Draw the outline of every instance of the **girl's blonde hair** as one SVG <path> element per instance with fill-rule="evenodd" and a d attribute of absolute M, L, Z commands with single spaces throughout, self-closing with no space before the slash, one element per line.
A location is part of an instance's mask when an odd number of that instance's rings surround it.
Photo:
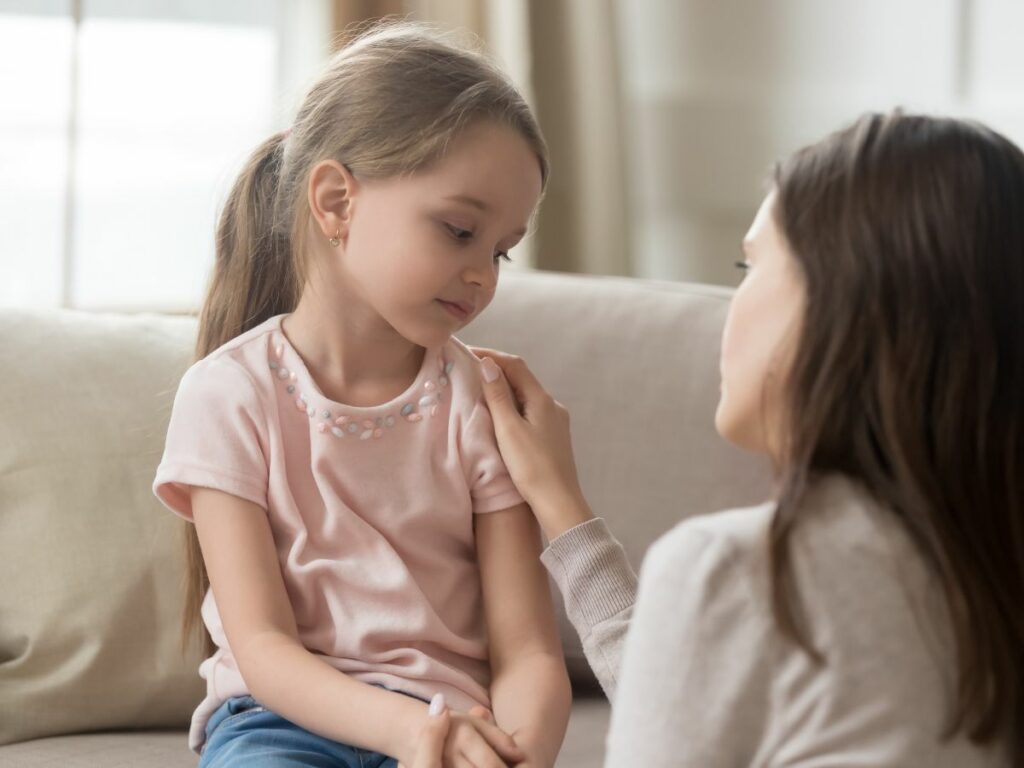
<path fill-rule="evenodd" d="M 505 74 L 481 53 L 458 45 L 427 26 L 405 22 L 374 26 L 332 56 L 306 96 L 290 129 L 277 133 L 257 147 L 232 187 L 217 226 L 214 270 L 200 316 L 195 359 L 201 359 L 231 339 L 274 316 L 294 310 L 307 276 L 305 236 L 310 214 L 306 189 L 311 170 L 321 161 L 334 158 L 359 178 L 385 178 L 412 173 L 443 157 L 450 143 L 468 126 L 481 120 L 492 120 L 518 131 L 535 151 L 544 183 L 548 175 L 547 148 L 531 109 Z M 182 633 L 183 649 L 191 636 L 199 639 L 208 654 L 216 650 L 200 619 L 200 608 L 209 584 L 194 525 L 185 525 L 187 571 Z"/>

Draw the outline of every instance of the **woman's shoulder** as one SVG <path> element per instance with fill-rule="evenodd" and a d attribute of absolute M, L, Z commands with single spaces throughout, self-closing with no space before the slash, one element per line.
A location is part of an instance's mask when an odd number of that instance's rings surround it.
<path fill-rule="evenodd" d="M 802 508 L 791 541 L 791 558 L 804 583 L 816 589 L 826 589 L 851 568 L 880 581 L 892 579 L 890 564 L 906 559 L 909 540 L 892 515 L 886 513 L 860 485 L 851 479 L 838 475 L 821 478 L 810 487 L 801 502 Z M 765 587 L 769 583 L 771 530 L 778 506 L 777 501 L 694 516 L 677 524 L 653 544 L 643 562 L 648 571 L 669 579 L 672 573 L 683 574 L 677 578 L 690 578 L 686 574 L 696 568 L 716 573 L 721 580 L 747 584 L 755 595 L 770 599 Z"/>
<path fill-rule="evenodd" d="M 817 479 L 809 488 L 801 502 L 799 521 L 792 534 L 792 558 L 808 585 L 818 589 L 827 589 L 834 578 L 847 579 L 855 570 L 863 580 L 874 582 L 905 580 L 913 566 L 923 566 L 923 559 L 907 531 L 894 512 L 886 508 L 858 480 L 842 475 L 834 474 Z"/>
<path fill-rule="evenodd" d="M 795 527 L 794 541 L 811 541 L 816 547 L 848 549 L 852 546 L 888 554 L 892 539 L 901 539 L 904 535 L 894 516 L 883 510 L 866 489 L 853 479 L 840 475 L 829 475 L 813 481 L 801 501 L 800 524 Z M 658 544 L 667 549 L 686 547 L 689 539 L 696 538 L 717 543 L 730 554 L 756 554 L 762 550 L 767 540 L 779 504 L 773 500 L 758 505 L 693 516 L 682 521 L 664 535 Z"/>
<path fill-rule="evenodd" d="M 698 547 L 702 553 L 709 552 L 719 559 L 727 560 L 756 558 L 766 540 L 776 505 L 773 501 L 754 506 L 729 509 L 712 513 L 692 516 L 680 522 L 658 539 L 652 546 L 645 561 L 653 557 L 664 560 L 680 562 L 680 557 Z"/>
<path fill-rule="evenodd" d="M 677 524 L 652 544 L 643 561 L 640 573 L 641 584 L 659 591 L 686 591 L 692 595 L 699 591 L 702 595 L 700 602 L 721 600 L 726 593 L 735 596 L 751 607 L 768 606 L 766 544 L 775 504 L 768 502 L 755 506 L 732 509 L 690 517 Z"/>

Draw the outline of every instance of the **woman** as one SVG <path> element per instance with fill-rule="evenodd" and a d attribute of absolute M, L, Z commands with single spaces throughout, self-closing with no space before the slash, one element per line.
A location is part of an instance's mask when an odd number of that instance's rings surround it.
<path fill-rule="evenodd" d="M 636 595 L 630 566 L 601 519 L 594 519 L 577 482 L 566 411 L 546 393 L 520 359 L 481 349 L 486 393 L 506 466 L 552 542 L 542 558 L 566 597 L 567 610 L 613 706 L 607 766 L 856 765 L 1000 766 L 1024 764 L 1024 330 L 1024 153 L 1003 137 L 976 123 L 898 114 L 869 116 L 793 156 L 781 166 L 744 242 L 747 276 L 733 299 L 723 338 L 717 430 L 729 441 L 770 456 L 777 470 L 777 494 L 763 506 L 688 519 L 660 539 L 646 556 Z"/>

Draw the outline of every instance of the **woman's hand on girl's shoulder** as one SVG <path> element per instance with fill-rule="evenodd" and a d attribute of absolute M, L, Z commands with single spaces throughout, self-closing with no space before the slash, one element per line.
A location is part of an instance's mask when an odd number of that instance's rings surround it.
<path fill-rule="evenodd" d="M 473 353 L 482 358 L 481 373 L 484 394 L 491 414 L 500 451 L 513 481 L 533 510 L 550 541 L 572 527 L 593 518 L 580 487 L 572 446 L 569 411 L 547 392 L 521 358 L 485 348 L 473 348 Z"/>

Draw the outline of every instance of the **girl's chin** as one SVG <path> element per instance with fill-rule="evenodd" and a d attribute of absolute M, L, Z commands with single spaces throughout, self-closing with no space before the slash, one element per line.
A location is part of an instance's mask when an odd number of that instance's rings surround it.
<path fill-rule="evenodd" d="M 399 333 L 410 342 L 418 346 L 426 348 L 435 348 L 443 345 L 461 327 L 453 325 L 446 326 L 438 323 L 433 323 L 429 327 L 421 323 L 412 328 L 404 329 L 399 328 Z"/>

